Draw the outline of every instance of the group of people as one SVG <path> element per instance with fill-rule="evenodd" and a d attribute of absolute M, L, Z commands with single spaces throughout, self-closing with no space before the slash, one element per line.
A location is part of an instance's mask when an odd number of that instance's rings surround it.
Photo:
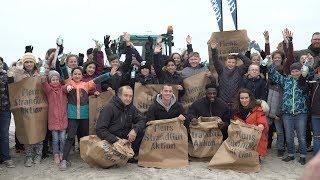
<path fill-rule="evenodd" d="M 20 144 L 16 137 L 16 151 L 21 150 L 25 152 L 25 166 L 30 167 L 34 164 L 39 164 L 49 151 L 48 146 L 49 139 L 52 139 L 52 149 L 55 163 L 59 164 L 60 170 L 66 170 L 70 164 L 69 155 L 75 144 L 75 137 L 79 138 L 89 135 L 89 96 L 97 96 L 104 91 L 115 91 L 116 95 L 102 110 L 98 119 L 96 127 L 96 133 L 99 138 L 112 144 L 120 140 L 122 144 L 130 140 L 135 156 L 130 162 L 136 161 L 147 121 L 175 118 L 184 121 L 184 125 L 188 128 L 190 124 L 197 124 L 199 116 L 206 117 L 218 116 L 224 121 L 218 125 L 226 140 L 228 136 L 227 130 L 231 120 L 240 121 L 257 126 L 261 130 L 262 134 L 257 150 L 260 157 L 267 156 L 267 149 L 271 147 L 273 132 L 277 134 L 276 146 L 278 151 L 278 156 L 287 162 L 294 160 L 296 152 L 294 143 L 295 131 L 298 137 L 300 157 L 299 161 L 303 166 L 306 162 L 307 146 L 310 146 L 312 137 L 307 140 L 308 134 L 313 134 L 313 150 L 315 155 L 320 150 L 320 99 L 319 88 L 320 32 L 312 34 L 311 44 L 307 49 L 299 51 L 293 51 L 293 35 L 287 28 L 283 32 L 283 42 L 279 43 L 277 50 L 270 52 L 269 35 L 267 31 L 263 33 L 265 40 L 265 50 L 261 50 L 258 44 L 253 41 L 249 43 L 248 52 L 229 54 L 224 61 L 219 60 L 218 42 L 212 38 L 210 44 L 212 55 L 212 68 L 202 63 L 199 53 L 193 51 L 191 37 L 186 38 L 187 50 L 181 54 L 173 52 L 170 56 L 162 55 L 161 38 L 157 40 L 156 44 L 147 49 L 152 56 L 152 61 L 143 59 L 132 43 L 128 33 L 123 34 L 123 42 L 125 46 L 125 61 L 121 62 L 116 52 L 117 46 L 110 40 L 110 36 L 105 36 L 103 44 L 96 41 L 96 46 L 87 50 L 85 62 L 83 54 L 63 54 L 63 42 L 62 38 L 57 38 L 57 48 L 48 49 L 44 60 L 39 60 L 32 54 L 33 46 L 27 46 L 25 53 L 20 59 L 9 68 L 2 58 L 0 58 L 0 144 L 1 161 L 8 167 L 15 166 L 9 155 L 9 127 L 11 119 L 8 84 L 20 81 L 29 77 L 41 77 L 42 87 L 48 99 L 48 132 L 45 140 L 36 144 Z M 208 83 L 205 88 L 205 97 L 198 99 L 185 111 L 181 103 L 181 97 L 185 94 L 184 79 L 205 72 Z M 146 113 L 141 113 L 133 104 L 134 85 L 138 82 L 143 85 L 152 84 L 163 84 L 162 89 Z M 102 50 L 103 45 L 110 66 L 105 66 L 104 55 Z M 178 89 L 178 95 L 173 95 L 174 87 Z M 217 78 L 208 69 L 215 69 Z M 253 48 L 259 53 L 250 53 Z M 242 65 L 237 65 L 238 60 L 242 60 Z"/>

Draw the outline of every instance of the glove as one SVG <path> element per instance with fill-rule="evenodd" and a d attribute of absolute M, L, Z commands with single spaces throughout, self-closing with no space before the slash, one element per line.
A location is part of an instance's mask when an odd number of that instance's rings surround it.
<path fill-rule="evenodd" d="M 56 42 L 57 46 L 62 46 L 63 44 L 63 38 L 61 36 L 58 36 L 57 40 L 56 38 Z"/>
<path fill-rule="evenodd" d="M 31 45 L 29 45 L 25 47 L 25 53 L 32 53 L 33 51 L 33 46 Z"/>
<path fill-rule="evenodd" d="M 259 52 L 261 52 L 261 49 L 258 43 L 254 41 L 253 48 Z"/>
<path fill-rule="evenodd" d="M 109 45 L 111 41 L 110 39 L 110 35 L 106 35 L 105 37 L 104 35 L 104 44 L 106 48 L 109 48 Z"/>
<path fill-rule="evenodd" d="M 78 61 L 84 59 L 84 54 L 80 53 L 78 55 Z"/>
<path fill-rule="evenodd" d="M 250 40 L 248 49 L 251 50 L 252 49 L 255 42 L 256 41 L 251 41 Z"/>

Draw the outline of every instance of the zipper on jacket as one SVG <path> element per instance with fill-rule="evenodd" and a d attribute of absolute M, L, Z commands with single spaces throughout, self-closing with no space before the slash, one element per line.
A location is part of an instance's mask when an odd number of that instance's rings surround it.
<path fill-rule="evenodd" d="M 296 82 L 294 79 L 293 83 L 294 87 L 293 85 L 292 94 L 292 110 L 291 110 L 294 115 L 295 113 L 295 92 L 296 86 Z"/>

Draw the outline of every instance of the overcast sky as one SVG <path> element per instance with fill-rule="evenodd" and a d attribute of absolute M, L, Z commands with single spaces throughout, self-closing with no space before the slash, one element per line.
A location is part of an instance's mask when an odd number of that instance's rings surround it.
<path fill-rule="evenodd" d="M 61 34 L 65 39 L 65 52 L 71 52 L 76 54 L 80 52 L 85 53 L 88 48 L 94 46 L 93 38 L 103 41 L 104 34 L 110 34 L 113 40 L 126 31 L 132 34 L 158 34 L 165 33 L 167 25 L 173 25 L 174 31 L 175 52 L 186 46 L 185 38 L 189 33 L 192 37 L 194 49 L 200 53 L 203 60 L 208 59 L 207 42 L 212 32 L 219 31 L 210 0 L 111 0 L 44 0 L 1 0 L 0 13 L 0 54 L 8 63 L 15 61 L 23 55 L 25 45 L 33 44 L 35 56 L 43 58 L 48 48 L 55 47 L 55 38 Z M 320 0 L 238 0 L 238 23 L 239 29 L 246 29 L 250 39 L 258 41 L 263 48 L 264 39 L 262 34 L 264 30 L 269 30 L 272 50 L 274 50 L 277 43 L 282 40 L 282 30 L 286 27 L 294 31 L 294 49 L 306 48 L 310 43 L 312 33 L 320 30 L 320 24 L 317 17 L 320 5 Z M 230 30 L 234 29 L 228 6 L 224 2 L 224 30 Z"/>

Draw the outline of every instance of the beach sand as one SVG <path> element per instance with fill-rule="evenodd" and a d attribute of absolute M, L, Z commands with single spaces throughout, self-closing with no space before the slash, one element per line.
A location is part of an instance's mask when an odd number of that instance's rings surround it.
<path fill-rule="evenodd" d="M 28 168 L 24 166 L 24 156 L 20 154 L 15 154 L 13 146 L 14 146 L 14 122 L 12 121 L 10 128 L 10 142 L 12 158 L 15 162 L 16 168 L 9 169 L 0 164 L 0 180 L 8 180 L 15 179 L 19 180 L 48 179 L 74 179 L 78 180 L 95 179 L 117 179 L 144 180 L 160 179 L 164 180 L 169 179 L 209 179 L 213 180 L 217 179 L 222 180 L 235 180 L 239 179 L 244 180 L 248 180 L 259 179 L 263 180 L 280 179 L 278 180 L 296 179 L 300 177 L 303 171 L 304 166 L 301 165 L 297 162 L 298 158 L 293 162 L 284 162 L 276 156 L 276 151 L 274 147 L 269 151 L 267 156 L 263 161 L 261 171 L 258 173 L 252 173 L 246 174 L 228 170 L 210 170 L 206 167 L 208 163 L 200 162 L 190 162 L 188 167 L 177 169 L 164 169 L 146 168 L 140 167 L 136 164 L 127 164 L 126 166 L 107 169 L 92 168 L 83 161 L 80 157 L 79 152 L 71 155 L 72 166 L 68 170 L 63 172 L 59 171 L 58 166 L 54 164 L 52 156 L 42 161 L 41 164 Z"/>

